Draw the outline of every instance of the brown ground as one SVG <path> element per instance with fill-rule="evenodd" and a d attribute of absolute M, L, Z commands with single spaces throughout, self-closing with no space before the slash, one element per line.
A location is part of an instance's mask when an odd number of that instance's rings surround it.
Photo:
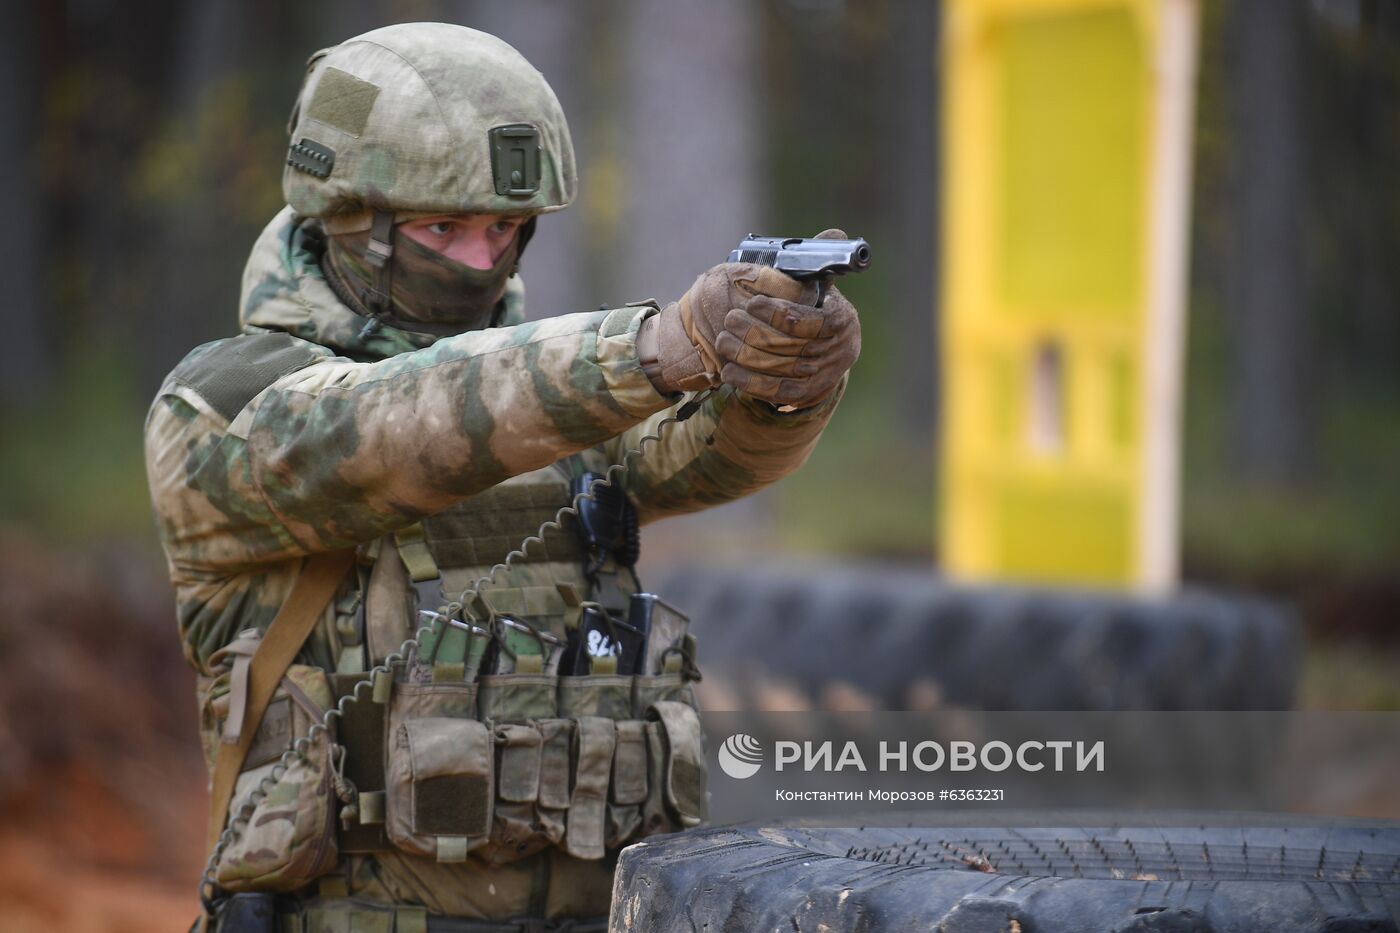
<path fill-rule="evenodd" d="M 0 830 L 0 929 L 10 933 L 77 931 L 108 933 L 187 930 L 197 911 L 196 883 L 202 866 L 203 777 L 195 729 L 192 675 L 180 656 L 166 584 L 149 570 L 149 563 L 118 554 L 67 560 L 0 536 Z"/>
<path fill-rule="evenodd" d="M 179 788 L 169 787 L 168 777 L 153 775 L 165 805 L 164 831 L 157 831 L 137 806 L 89 770 L 71 767 L 36 775 L 34 781 L 5 801 L 6 827 L 0 834 L 0 928 L 10 933 L 48 933 L 71 930 L 110 933 L 187 930 L 197 910 L 194 883 L 199 871 L 199 825 L 203 809 L 203 790 L 196 779 Z"/>

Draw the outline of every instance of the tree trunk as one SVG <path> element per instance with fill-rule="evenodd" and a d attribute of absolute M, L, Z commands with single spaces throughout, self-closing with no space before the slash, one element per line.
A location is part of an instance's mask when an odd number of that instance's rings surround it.
<path fill-rule="evenodd" d="M 757 6 L 748 0 L 720 0 L 699 4 L 685 0 L 633 0 L 628 18 L 626 48 L 626 106 L 610 169 L 623 216 L 619 285 L 625 298 L 654 296 L 663 300 L 679 297 L 702 271 L 723 260 L 745 234 L 767 232 L 773 216 L 766 188 L 757 178 L 767 145 L 759 130 L 758 47 L 760 20 Z"/>
<path fill-rule="evenodd" d="M 1281 484 L 1297 483 L 1310 473 L 1314 440 L 1313 386 L 1303 239 L 1305 167 L 1302 84 L 1305 5 L 1273 0 L 1235 0 L 1230 9 L 1227 78 L 1232 98 L 1232 231 L 1226 289 L 1230 327 L 1229 411 L 1233 454 L 1247 478 Z"/>
<path fill-rule="evenodd" d="M 236 332 L 239 267 L 231 266 L 218 245 L 231 225 L 231 219 L 220 214 L 216 177 L 205 163 L 189 167 L 194 176 L 188 195 L 160 213 L 158 241 L 162 272 L 152 316 L 156 323 L 148 341 L 143 341 L 145 382 L 152 388 L 196 343 Z M 168 103 L 172 121 L 193 137 L 211 103 L 214 86 L 238 66 L 247 49 L 248 13 L 237 0 L 208 0 L 185 8 L 175 32 L 176 44 L 169 85 L 174 91 Z M 297 88 L 287 88 L 288 109 Z"/>
<path fill-rule="evenodd" d="M 0 14 L 0 178 L 10 179 L 6 222 L 0 226 L 0 252 L 5 268 L 5 297 L 0 302 L 0 333 L 5 334 L 6 362 L 0 369 L 0 388 L 6 405 L 29 405 L 42 398 L 52 377 L 55 364 L 48 316 L 50 309 L 42 293 L 42 271 L 39 249 L 42 239 L 42 218 L 34 180 L 38 174 L 36 162 L 38 69 L 33 53 L 37 31 L 30 4 L 10 4 Z"/>
<path fill-rule="evenodd" d="M 940 3 L 914 3 L 902 9 L 894 39 L 895 80 L 889 124 L 891 137 L 900 140 L 894 151 L 895 177 L 901 179 L 901 196 L 896 199 L 896 239 L 884 253 L 895 263 L 892 313 L 899 318 L 895 387 L 898 408 L 904 428 L 930 443 L 936 435 L 938 405 L 937 388 L 939 349 L 935 310 L 939 274 L 938 262 L 939 170 L 938 139 L 940 120 L 935 69 L 938 65 Z"/>

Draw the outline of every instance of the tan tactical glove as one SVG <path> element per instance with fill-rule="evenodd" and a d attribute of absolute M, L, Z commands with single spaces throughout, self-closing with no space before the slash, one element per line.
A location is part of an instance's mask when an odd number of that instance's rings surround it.
<path fill-rule="evenodd" d="M 796 408 L 812 406 L 827 397 L 860 354 L 860 328 L 856 310 L 837 289 L 828 288 L 822 309 L 814 307 L 818 291 L 815 282 L 801 283 L 767 266 L 734 263 L 718 265 L 700 276 L 684 296 L 644 322 L 638 336 L 638 355 L 652 383 L 663 393 L 701 390 L 725 383 L 775 405 Z M 847 238 L 844 232 L 832 229 L 818 234 L 818 238 Z"/>
<path fill-rule="evenodd" d="M 828 288 L 821 308 L 814 307 L 816 286 L 786 279 L 792 286 L 785 290 L 775 289 L 755 296 L 725 316 L 725 329 L 713 343 L 723 363 L 720 373 L 723 382 L 774 405 L 805 409 L 828 397 L 860 354 L 860 326 L 856 309 L 836 288 Z M 826 230 L 818 238 L 847 238 L 841 230 Z"/>
<path fill-rule="evenodd" d="M 661 392 L 696 391 L 719 386 L 723 364 L 714 342 L 724 329 L 726 316 L 759 295 L 777 295 L 793 299 L 806 298 L 808 305 L 816 299 L 816 285 L 804 285 L 769 267 L 754 264 L 726 263 L 714 267 L 701 275 L 680 300 L 669 305 L 659 314 L 644 321 L 638 336 L 638 356 L 653 383 Z"/>

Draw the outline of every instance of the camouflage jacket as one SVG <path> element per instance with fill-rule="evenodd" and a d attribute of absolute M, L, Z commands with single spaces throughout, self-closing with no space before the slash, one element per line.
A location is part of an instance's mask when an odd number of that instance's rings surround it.
<path fill-rule="evenodd" d="M 260 235 L 244 274 L 240 311 L 243 334 L 196 347 L 166 378 L 148 415 L 145 434 L 150 490 L 176 596 L 179 627 L 190 663 L 207 676 L 210 655 L 245 629 L 266 627 L 289 592 L 304 554 L 364 544 L 514 477 L 590 448 L 615 461 L 678 404 L 655 390 L 637 362 L 635 340 L 641 322 L 655 306 L 631 306 L 523 323 L 523 287 L 512 279 L 505 325 L 440 339 L 386 328 L 361 337 L 364 321 L 335 299 L 320 270 L 323 241 L 316 223 L 300 223 L 287 208 Z M 805 461 L 839 399 L 839 391 L 816 408 L 786 414 L 726 387 L 710 397 L 692 419 L 677 425 L 628 472 L 627 488 L 644 522 L 733 500 L 781 478 Z"/>

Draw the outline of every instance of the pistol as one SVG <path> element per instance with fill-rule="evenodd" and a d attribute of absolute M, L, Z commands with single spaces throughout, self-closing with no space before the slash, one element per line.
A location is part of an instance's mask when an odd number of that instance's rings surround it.
<path fill-rule="evenodd" d="M 800 281 L 816 281 L 818 286 L 816 307 L 821 307 L 828 287 L 835 276 L 864 271 L 871 263 L 870 247 L 864 238 L 838 239 L 763 237 L 750 234 L 729 254 L 728 261 L 760 264 L 770 266 Z"/>

